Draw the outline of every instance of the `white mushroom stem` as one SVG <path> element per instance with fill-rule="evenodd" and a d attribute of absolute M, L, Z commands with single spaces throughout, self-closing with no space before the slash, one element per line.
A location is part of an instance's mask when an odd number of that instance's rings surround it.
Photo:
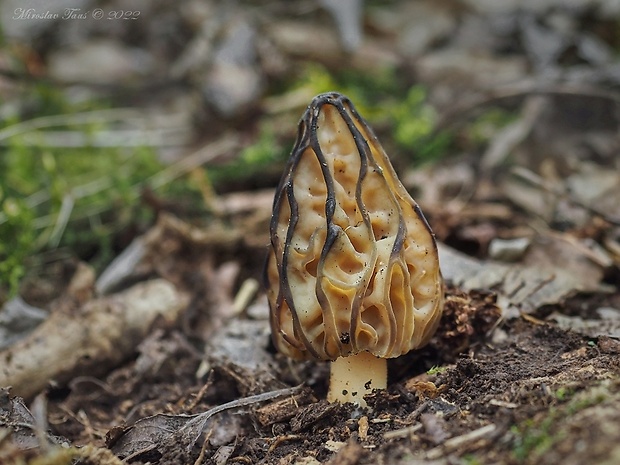
<path fill-rule="evenodd" d="M 328 402 L 338 402 L 342 403 L 351 402 L 355 403 L 363 407 L 367 407 L 363 396 L 370 393 L 375 389 L 385 389 L 387 386 L 387 363 L 386 359 L 377 357 L 368 352 L 361 352 L 357 354 L 345 357 L 340 357 L 331 363 L 331 369 L 329 390 L 327 396 Z"/>

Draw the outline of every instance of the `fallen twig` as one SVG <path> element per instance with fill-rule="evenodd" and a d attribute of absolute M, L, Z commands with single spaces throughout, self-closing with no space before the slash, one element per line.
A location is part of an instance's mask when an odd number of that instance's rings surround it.
<path fill-rule="evenodd" d="M 63 383 L 82 373 L 98 373 L 117 364 L 134 351 L 136 346 L 146 334 L 156 319 L 163 318 L 167 321 L 175 322 L 188 300 L 166 280 L 158 279 L 137 285 L 124 292 L 107 297 L 93 300 L 76 309 L 54 312 L 26 338 L 0 352 L 0 386 L 12 386 L 13 393 L 26 398 L 30 398 L 45 388 L 50 379 Z"/>

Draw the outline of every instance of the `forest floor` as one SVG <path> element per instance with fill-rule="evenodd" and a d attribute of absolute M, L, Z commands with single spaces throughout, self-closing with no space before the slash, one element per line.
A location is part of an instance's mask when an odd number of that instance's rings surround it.
<path fill-rule="evenodd" d="M 43 140 L 47 155 L 84 139 L 96 147 L 128 142 L 126 130 L 137 128 L 136 113 L 102 112 L 86 139 L 73 119 L 55 123 L 32 116 L 34 86 L 51 85 L 73 102 L 89 97 L 136 110 L 149 133 L 140 143 L 152 144 L 167 167 L 119 201 L 140 203 L 128 213 L 118 201 L 103 213 L 49 225 L 48 238 L 79 235 L 118 214 L 129 224 L 110 239 L 116 255 L 101 270 L 88 261 L 92 243 L 28 271 L 20 286 L 20 299 L 4 299 L 0 313 L 0 462 L 19 465 L 152 463 L 166 464 L 515 464 L 620 464 L 620 76 L 618 65 L 620 42 L 617 1 L 493 3 L 482 0 L 368 3 L 358 16 L 353 1 L 339 13 L 332 2 L 239 2 L 233 6 L 187 0 L 181 9 L 146 3 L 134 20 L 93 21 L 52 23 L 1 18 L 8 45 L 0 50 L 2 109 L 21 108 L 33 121 L 0 128 L 0 137 L 14 161 Z M 274 155 L 292 147 L 298 118 L 314 94 L 330 90 L 345 92 L 374 128 L 409 191 L 422 208 L 438 240 L 441 266 L 446 283 L 446 308 L 437 332 L 427 346 L 390 361 L 388 389 L 367 396 L 368 408 L 327 403 L 328 363 L 292 361 L 277 352 L 271 342 L 267 299 L 261 285 L 274 192 L 286 159 Z M 200 193 L 200 203 L 163 194 L 161 186 L 183 182 L 185 175 Z M 96 183 L 87 182 L 72 191 L 76 211 Z M 96 193 L 112 196 L 124 186 L 112 183 Z M 64 202 L 55 213 L 36 211 L 42 217 L 63 216 Z M 133 215 L 140 208 L 150 211 L 152 222 Z M 33 202 L 33 211 L 52 202 Z M 210 183 L 207 174 L 223 176 Z"/>

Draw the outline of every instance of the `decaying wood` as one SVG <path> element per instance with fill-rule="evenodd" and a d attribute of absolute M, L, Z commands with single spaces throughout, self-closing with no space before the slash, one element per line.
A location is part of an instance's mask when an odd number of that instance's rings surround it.
<path fill-rule="evenodd" d="M 12 393 L 29 399 L 42 390 L 52 380 L 62 383 L 78 375 L 101 373 L 123 360 L 132 352 L 158 318 L 171 322 L 175 321 L 186 304 L 188 300 L 165 280 L 159 279 L 139 284 L 121 293 L 91 301 L 75 309 L 55 312 L 28 337 L 0 353 L 0 386 L 12 386 Z"/>

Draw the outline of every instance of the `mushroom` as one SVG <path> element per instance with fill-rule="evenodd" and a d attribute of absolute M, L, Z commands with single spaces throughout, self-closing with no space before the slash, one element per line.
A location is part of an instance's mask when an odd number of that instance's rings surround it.
<path fill-rule="evenodd" d="M 264 275 L 270 308 L 270 320 L 274 344 L 280 352 L 294 359 L 315 359 L 332 361 L 328 401 L 353 402 L 365 407 L 364 395 L 387 386 L 387 358 L 397 357 L 427 343 L 436 330 L 443 308 L 443 284 L 434 236 L 419 207 L 400 182 L 385 152 L 370 127 L 357 112 L 348 98 L 336 92 L 317 95 L 306 110 L 299 124 L 297 139 L 275 195 L 270 230 L 271 242 Z"/>

